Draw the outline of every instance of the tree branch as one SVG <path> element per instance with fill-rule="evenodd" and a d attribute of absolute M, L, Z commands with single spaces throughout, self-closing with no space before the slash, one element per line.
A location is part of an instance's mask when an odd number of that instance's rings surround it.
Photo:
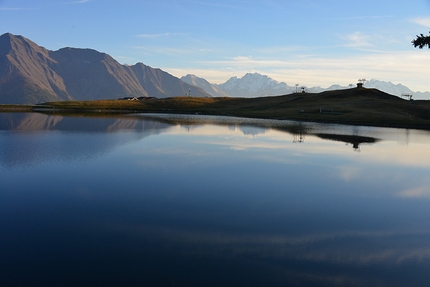
<path fill-rule="evenodd" d="M 413 40 L 412 39 L 412 43 L 414 47 L 418 47 L 420 49 L 425 48 L 423 47 L 428 46 L 429 49 L 430 47 L 430 36 L 426 36 L 422 34 L 416 36 L 417 38 Z"/>

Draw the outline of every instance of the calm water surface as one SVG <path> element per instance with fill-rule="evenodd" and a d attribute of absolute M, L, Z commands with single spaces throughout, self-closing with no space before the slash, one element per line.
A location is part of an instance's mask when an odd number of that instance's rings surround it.
<path fill-rule="evenodd" d="M 108 118 L 48 116 L 41 114 L 4 114 L 0 115 L 0 278 L 3 286 L 430 286 L 430 133 L 426 131 L 377 128 L 200 116 L 143 115 Z"/>

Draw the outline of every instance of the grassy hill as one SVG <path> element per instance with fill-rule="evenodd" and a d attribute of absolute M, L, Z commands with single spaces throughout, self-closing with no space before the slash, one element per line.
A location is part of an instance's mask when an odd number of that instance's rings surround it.
<path fill-rule="evenodd" d="M 46 103 L 40 106 L 36 106 L 35 110 L 41 110 L 55 112 L 135 112 L 175 113 L 195 114 L 222 115 L 257 118 L 284 119 L 377 126 L 408 127 L 430 129 L 430 101 L 409 101 L 374 89 L 358 88 L 330 91 L 315 94 L 311 93 L 300 93 L 271 97 L 249 98 L 212 98 L 178 97 L 159 99 L 131 100 L 66 101 Z"/>

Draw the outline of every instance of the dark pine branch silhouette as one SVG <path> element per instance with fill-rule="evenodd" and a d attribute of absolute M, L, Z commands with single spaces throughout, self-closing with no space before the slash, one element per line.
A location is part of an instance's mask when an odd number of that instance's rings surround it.
<path fill-rule="evenodd" d="M 419 47 L 421 49 L 426 46 L 428 46 L 429 49 L 430 47 L 430 36 L 426 36 L 422 34 L 416 36 L 417 38 L 413 40 L 412 41 L 412 45 L 413 43 L 414 47 Z"/>

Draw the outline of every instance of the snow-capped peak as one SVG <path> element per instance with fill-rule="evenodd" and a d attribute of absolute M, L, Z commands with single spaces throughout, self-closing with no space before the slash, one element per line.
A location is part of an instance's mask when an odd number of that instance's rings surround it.
<path fill-rule="evenodd" d="M 291 89 L 283 82 L 279 82 L 271 78 L 266 75 L 262 75 L 258 73 L 247 73 L 241 78 L 233 77 L 223 84 L 218 85 L 218 87 L 227 93 L 233 96 L 245 97 L 264 96 L 277 95 L 289 93 Z"/>
<path fill-rule="evenodd" d="M 272 96 L 288 94 L 296 92 L 297 86 L 290 86 L 284 82 L 279 82 L 273 79 L 268 76 L 257 73 L 248 73 L 240 78 L 236 76 L 232 77 L 223 84 L 215 85 L 211 85 L 205 80 L 192 75 L 193 76 L 198 79 L 203 80 L 209 85 L 219 91 L 234 97 L 253 97 Z M 407 87 L 401 84 L 393 84 L 392 82 L 388 82 L 372 79 L 364 83 L 364 87 L 369 88 L 375 88 L 392 95 L 400 96 L 403 94 L 407 94 L 411 95 L 416 99 L 430 99 L 430 93 L 428 92 L 423 93 L 419 92 L 414 92 Z M 338 84 L 334 84 L 327 88 L 317 87 L 309 87 L 305 90 L 310 93 L 317 93 L 329 90 L 338 90 L 351 88 L 356 86 L 347 85 L 343 86 Z M 202 87 L 209 93 L 208 87 L 202 83 L 198 84 L 194 81 L 193 84 Z"/>

